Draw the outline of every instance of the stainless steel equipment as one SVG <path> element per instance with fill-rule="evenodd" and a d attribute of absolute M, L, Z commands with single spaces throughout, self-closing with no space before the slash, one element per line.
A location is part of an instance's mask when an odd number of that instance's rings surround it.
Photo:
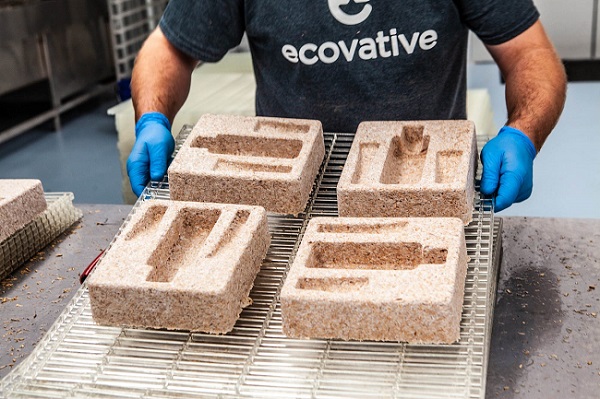
<path fill-rule="evenodd" d="M 0 2 L 0 91 L 0 95 L 11 93 L 37 82 L 46 81 L 49 88 L 48 109 L 5 130 L 0 132 L 0 143 L 7 140 L 28 129 L 47 120 L 54 119 L 55 129 L 60 127 L 60 114 L 97 94 L 112 88 L 112 84 L 101 84 L 114 74 L 109 37 L 107 4 L 104 0 L 22 0 Z"/>

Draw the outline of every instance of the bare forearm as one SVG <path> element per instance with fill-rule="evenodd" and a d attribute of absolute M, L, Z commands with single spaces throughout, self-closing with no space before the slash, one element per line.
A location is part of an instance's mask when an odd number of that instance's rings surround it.
<path fill-rule="evenodd" d="M 158 27 L 148 38 L 137 56 L 132 75 L 131 89 L 136 121 L 146 112 L 161 112 L 172 122 L 188 95 L 191 81 L 191 74 L 197 62 L 179 51 L 168 42 Z"/>
<path fill-rule="evenodd" d="M 491 46 L 490 51 L 497 58 L 498 50 L 505 50 L 498 63 L 506 82 L 506 100 L 508 115 L 507 125 L 517 128 L 529 136 L 538 152 L 556 124 L 564 106 L 566 94 L 566 79 L 564 69 L 552 45 L 548 40 L 539 21 L 522 37 L 513 40 L 529 40 L 532 44 L 525 49 L 516 47 L 501 49 L 503 45 Z"/>
<path fill-rule="evenodd" d="M 508 114 L 507 125 L 514 127 L 529 135 L 538 152 L 556 124 L 562 111 L 565 102 L 566 88 L 563 68 L 553 52 L 546 54 L 550 50 L 540 50 L 525 57 L 515 66 L 516 70 L 506 82 L 506 99 Z M 554 62 L 547 62 L 548 59 L 554 59 Z"/>

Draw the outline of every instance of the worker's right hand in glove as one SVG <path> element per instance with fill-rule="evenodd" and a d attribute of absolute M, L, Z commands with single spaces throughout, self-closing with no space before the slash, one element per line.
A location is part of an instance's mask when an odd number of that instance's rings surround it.
<path fill-rule="evenodd" d="M 127 170 L 133 192 L 139 197 L 147 184 L 151 180 L 161 180 L 167 171 L 168 161 L 174 149 L 175 143 L 170 131 L 171 128 L 170 123 L 166 116 L 158 112 L 150 112 L 142 115 L 136 124 L 135 130 L 136 140 L 127 162 Z"/>

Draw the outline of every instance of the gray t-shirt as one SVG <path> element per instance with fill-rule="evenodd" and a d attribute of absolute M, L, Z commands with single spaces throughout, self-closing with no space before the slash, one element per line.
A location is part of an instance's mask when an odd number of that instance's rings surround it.
<path fill-rule="evenodd" d="M 498 44 L 514 38 L 535 23 L 539 15 L 531 0 L 216 0 L 170 0 L 159 25 L 169 41 L 180 50 L 196 59 L 207 62 L 216 62 L 240 42 L 244 32 L 248 35 L 257 84 L 256 107 L 257 115 L 316 119 L 322 122 L 326 132 L 353 132 L 362 120 L 376 120 L 464 119 L 466 115 L 466 58 L 468 29 L 472 30 L 487 44 Z"/>

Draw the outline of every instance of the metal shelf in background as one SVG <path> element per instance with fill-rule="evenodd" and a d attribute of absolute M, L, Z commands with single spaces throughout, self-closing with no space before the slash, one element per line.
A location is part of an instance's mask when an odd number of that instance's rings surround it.
<path fill-rule="evenodd" d="M 87 397 L 120 398 L 394 398 L 484 398 L 497 271 L 493 243 L 494 221 L 490 201 L 475 197 L 473 221 L 464 228 L 469 258 L 459 343 L 449 345 L 411 345 L 404 343 L 289 339 L 282 334 L 279 293 L 308 221 L 314 216 L 337 216 L 336 186 L 353 139 L 350 134 L 325 134 L 327 156 L 318 176 L 305 212 L 295 217 L 269 214 L 272 243 L 251 292 L 253 303 L 243 311 L 232 332 L 225 335 L 214 335 L 176 331 L 117 328 L 96 325 L 92 319 L 87 288 L 83 286 L 32 354 L 0 382 L 3 393 L 12 398 L 38 397 L 51 398 Z M 152 183 L 144 192 L 142 201 L 169 199 L 168 181 Z M 189 131 L 189 127 L 179 138 L 179 145 Z"/>
<path fill-rule="evenodd" d="M 169 0 L 108 0 L 110 29 L 113 48 L 113 54 L 117 81 L 130 78 L 135 58 L 144 41 L 150 33 L 157 25 Z"/>

